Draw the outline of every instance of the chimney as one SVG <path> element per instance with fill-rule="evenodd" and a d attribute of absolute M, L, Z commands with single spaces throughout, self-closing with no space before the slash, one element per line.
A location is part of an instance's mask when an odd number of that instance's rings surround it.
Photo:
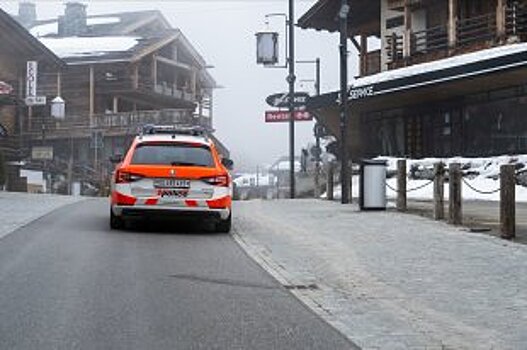
<path fill-rule="evenodd" d="M 19 5 L 18 15 L 18 19 L 21 24 L 25 27 L 29 27 L 37 21 L 36 7 L 34 3 L 28 2 L 21 2 Z"/>
<path fill-rule="evenodd" d="M 87 30 L 87 20 L 86 5 L 76 2 L 68 2 L 66 5 L 65 12 L 64 16 L 59 17 L 58 28 L 58 33 L 59 37 L 79 36 L 85 34 Z"/>

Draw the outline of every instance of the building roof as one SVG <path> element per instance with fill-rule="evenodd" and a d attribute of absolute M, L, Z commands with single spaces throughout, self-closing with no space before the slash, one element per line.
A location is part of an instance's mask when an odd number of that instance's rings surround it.
<path fill-rule="evenodd" d="M 129 35 L 134 33 L 138 28 L 155 22 L 161 24 L 165 30 L 171 30 L 171 26 L 160 12 L 156 10 L 149 11 L 127 12 L 99 15 L 87 16 L 87 30 L 86 35 L 93 36 L 110 36 Z M 58 35 L 58 19 L 52 19 L 37 21 L 27 29 L 36 37 L 52 37 Z"/>
<path fill-rule="evenodd" d="M 348 20 L 348 24 L 349 36 L 353 36 L 361 34 L 380 36 L 380 20 L 381 14 L 380 1 L 376 0 L 349 0 L 350 10 Z M 338 14 L 340 10 L 341 0 L 318 0 L 298 21 L 298 26 L 304 29 L 308 29 L 325 30 L 331 32 L 335 32 L 339 30 Z"/>
<path fill-rule="evenodd" d="M 9 33 L 9 35 L 2 35 L 1 40 L 5 40 L 7 45 L 3 45 L 2 50 L 4 54 L 11 54 L 17 57 L 24 59 L 46 60 L 55 64 L 58 66 L 63 66 L 64 62 L 43 44 L 29 33 L 26 29 L 7 13 L 0 9 L 0 33 Z M 19 55 L 24 54 L 22 57 Z"/>
<path fill-rule="evenodd" d="M 484 77 L 491 80 L 494 87 L 498 89 L 500 84 L 510 83 L 503 79 L 496 80 L 493 74 L 514 72 L 519 69 L 527 69 L 527 43 L 517 43 L 498 47 L 411 66 L 387 71 L 354 80 L 349 89 L 348 99 L 353 102 L 365 102 L 376 97 L 389 95 L 395 93 L 416 90 L 420 88 L 431 88 L 440 84 L 451 83 L 459 81 L 467 81 Z M 312 110 L 338 105 L 339 92 L 335 91 L 311 99 L 308 104 L 308 109 Z M 524 75 L 513 74 L 514 79 L 522 81 Z M 485 87 L 481 84 L 481 89 Z"/>

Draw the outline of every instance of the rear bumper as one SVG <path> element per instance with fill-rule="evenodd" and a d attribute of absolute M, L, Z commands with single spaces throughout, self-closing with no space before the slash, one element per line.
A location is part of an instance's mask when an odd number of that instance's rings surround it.
<path fill-rule="evenodd" d="M 135 205 L 134 206 L 120 205 L 112 205 L 111 209 L 114 215 L 119 216 L 133 218 L 160 218 L 189 220 L 204 219 L 224 220 L 228 218 L 231 212 L 230 208 L 214 209 L 201 207 L 191 208 L 163 207 Z"/>

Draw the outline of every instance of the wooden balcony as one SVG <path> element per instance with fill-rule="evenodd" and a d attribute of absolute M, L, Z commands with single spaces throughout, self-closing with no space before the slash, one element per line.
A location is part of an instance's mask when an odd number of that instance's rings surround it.
<path fill-rule="evenodd" d="M 455 40 L 449 43 L 448 28 L 447 24 L 410 33 L 409 53 L 404 50 L 406 38 L 402 35 L 393 34 L 387 37 L 385 50 L 388 58 L 388 69 L 394 69 L 415 64 L 432 61 L 446 57 L 493 47 L 507 42 L 499 32 L 497 24 L 496 13 L 490 13 L 479 16 L 456 20 Z M 527 7 L 517 5 L 506 9 L 505 26 L 507 37 L 523 41 L 527 40 Z"/>
<path fill-rule="evenodd" d="M 183 109 L 162 109 L 164 110 L 130 112 L 95 115 L 90 123 L 88 116 L 69 116 L 66 120 L 58 121 L 51 118 L 37 119 L 33 119 L 31 125 L 23 132 L 23 136 L 34 138 L 63 139 L 89 137 L 94 130 L 103 131 L 105 136 L 120 136 L 137 134 L 142 126 L 148 124 L 173 125 L 177 124 L 182 125 L 199 125 L 200 120 L 193 117 L 191 111 Z"/>

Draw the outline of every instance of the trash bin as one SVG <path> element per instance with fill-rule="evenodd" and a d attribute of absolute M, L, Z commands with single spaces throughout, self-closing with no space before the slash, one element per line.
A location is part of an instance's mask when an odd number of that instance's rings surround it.
<path fill-rule="evenodd" d="M 386 196 L 386 170 L 387 162 L 382 160 L 363 160 L 360 169 L 360 197 L 359 204 L 361 210 L 386 210 L 386 205 L 387 201 Z"/>

